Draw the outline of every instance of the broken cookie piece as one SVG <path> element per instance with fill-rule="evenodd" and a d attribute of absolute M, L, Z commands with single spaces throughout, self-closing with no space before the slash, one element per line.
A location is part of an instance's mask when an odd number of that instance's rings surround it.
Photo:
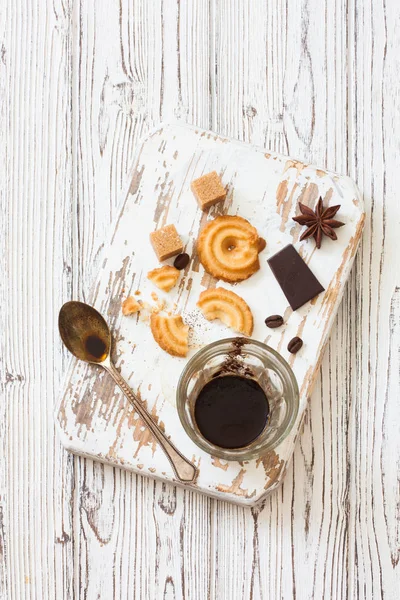
<path fill-rule="evenodd" d="M 134 297 L 130 296 L 129 297 L 125 299 L 122 303 L 122 312 L 124 316 L 128 316 L 136 313 L 141 310 L 141 305 Z"/>
<path fill-rule="evenodd" d="M 170 316 L 164 316 L 157 314 L 152 314 L 150 318 L 150 325 L 153 336 L 155 340 L 162 349 L 171 355 L 182 357 L 186 356 L 188 349 L 188 340 L 189 326 L 184 323 L 180 315 Z"/>
<path fill-rule="evenodd" d="M 191 184 L 191 189 L 201 209 L 204 210 L 219 202 L 224 201 L 226 197 L 226 190 L 222 184 L 221 180 L 215 170 L 195 180 Z"/>
<path fill-rule="evenodd" d="M 170 291 L 174 287 L 178 280 L 180 274 L 179 270 L 174 267 L 169 265 L 164 266 L 153 270 L 148 272 L 147 276 L 150 281 L 160 289 L 166 292 Z"/>
<path fill-rule="evenodd" d="M 150 235 L 150 240 L 154 250 L 160 262 L 161 262 L 171 257 L 181 253 L 183 249 L 183 244 L 173 223 L 153 232 Z"/>
<path fill-rule="evenodd" d="M 197 304 L 206 319 L 211 321 L 217 319 L 236 331 L 251 337 L 253 330 L 253 316 L 251 310 L 243 298 L 231 291 L 223 288 L 207 289 L 201 293 Z"/>

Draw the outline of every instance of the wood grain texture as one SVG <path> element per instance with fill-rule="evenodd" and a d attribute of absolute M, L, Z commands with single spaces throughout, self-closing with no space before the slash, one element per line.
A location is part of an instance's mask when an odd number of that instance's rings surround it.
<path fill-rule="evenodd" d="M 52 414 L 52 407 L 66 363 L 58 347 L 55 326 L 59 304 L 64 296 L 71 293 L 72 213 L 70 204 L 72 179 L 70 65 L 71 22 L 69 3 L 55 2 L 52 6 L 36 3 L 27 11 L 23 2 L 2 4 L 1 17 L 2 32 L 0 69 L 1 89 L 1 211 L 2 274 L 1 283 L 2 325 L 1 359 L 2 399 L 0 516 L 1 557 L 0 598 L 71 598 L 73 574 L 73 529 L 71 508 L 73 495 L 73 459 L 61 450 L 55 436 Z"/>
<path fill-rule="evenodd" d="M 399 222 L 399 110 L 398 77 L 400 49 L 398 6 L 396 0 L 301 0 L 266 2 L 259 0 L 128 1 L 50 2 L 6 0 L 0 11 L 1 304 L 1 364 L 0 443 L 4 459 L 0 462 L 0 598 L 149 598 L 356 599 L 397 598 L 400 585 L 399 476 L 399 274 L 397 233 Z M 256 509 L 239 508 L 84 460 L 67 457 L 54 437 L 51 411 L 67 361 L 55 330 L 58 307 L 71 296 L 85 298 L 98 265 L 102 244 L 125 183 L 136 142 L 153 124 L 173 117 L 346 173 L 358 181 L 369 216 L 363 241 L 321 369 L 302 434 L 283 486 Z"/>

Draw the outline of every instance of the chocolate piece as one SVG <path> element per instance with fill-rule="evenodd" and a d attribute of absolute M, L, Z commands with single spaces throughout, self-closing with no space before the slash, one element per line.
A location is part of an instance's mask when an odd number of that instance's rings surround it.
<path fill-rule="evenodd" d="M 281 287 L 292 309 L 296 310 L 324 290 L 323 286 L 319 282 L 307 265 L 292 245 L 288 245 L 268 260 L 269 265 L 274 275 Z"/>
<path fill-rule="evenodd" d="M 186 253 L 182 253 L 177 256 L 174 261 L 173 265 L 176 269 L 181 270 L 183 270 L 188 264 L 190 260 L 190 256 Z"/>
<path fill-rule="evenodd" d="M 298 352 L 303 345 L 303 342 L 301 338 L 296 336 L 297 337 L 292 338 L 288 344 L 287 348 L 290 353 L 294 354 Z"/>
<path fill-rule="evenodd" d="M 267 327 L 272 328 L 277 328 L 282 326 L 284 322 L 283 317 L 279 315 L 271 315 L 265 319 L 265 323 Z"/>

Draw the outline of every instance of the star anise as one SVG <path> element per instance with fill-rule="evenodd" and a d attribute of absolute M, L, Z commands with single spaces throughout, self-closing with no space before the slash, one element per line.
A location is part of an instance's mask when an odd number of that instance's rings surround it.
<path fill-rule="evenodd" d="M 334 229 L 343 226 L 344 223 L 334 219 L 333 218 L 341 207 L 338 205 L 324 208 L 322 199 L 320 196 L 315 211 L 303 204 L 299 202 L 299 207 L 302 214 L 293 218 L 294 221 L 302 225 L 306 225 L 307 227 L 306 231 L 301 235 L 300 240 L 302 241 L 313 236 L 315 240 L 317 249 L 321 248 L 321 244 L 323 235 L 327 236 L 333 240 L 337 240 L 337 236 Z"/>

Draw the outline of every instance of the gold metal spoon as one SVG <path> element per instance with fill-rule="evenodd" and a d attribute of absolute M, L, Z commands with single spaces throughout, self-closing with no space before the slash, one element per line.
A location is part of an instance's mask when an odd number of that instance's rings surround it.
<path fill-rule="evenodd" d="M 192 482 L 195 478 L 197 471 L 195 466 L 179 452 L 154 421 L 148 412 L 137 398 L 115 367 L 110 358 L 111 342 L 111 332 L 105 320 L 99 312 L 87 304 L 75 301 L 70 301 L 63 305 L 59 314 L 59 329 L 62 340 L 69 351 L 79 359 L 103 367 L 111 376 L 157 440 L 167 456 L 178 479 L 183 482 Z"/>

